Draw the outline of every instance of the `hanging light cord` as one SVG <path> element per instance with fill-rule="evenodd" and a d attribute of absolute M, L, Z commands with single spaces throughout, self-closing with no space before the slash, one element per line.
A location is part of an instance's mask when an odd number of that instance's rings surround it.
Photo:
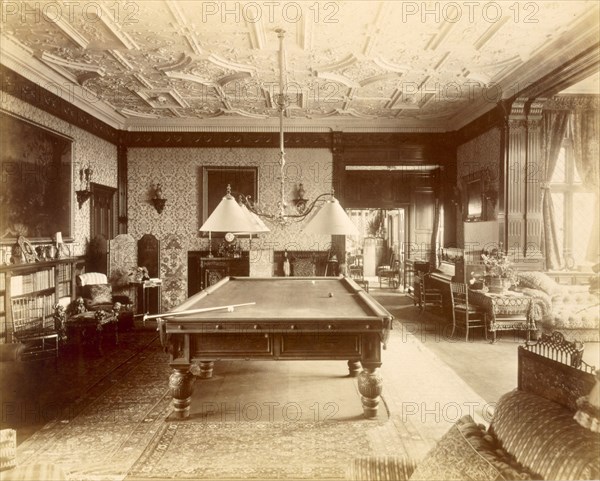
<path fill-rule="evenodd" d="M 301 221 L 307 217 L 321 199 L 326 196 L 334 197 L 333 187 L 330 192 L 321 194 L 315 198 L 305 210 L 299 214 L 288 214 L 285 199 L 285 183 L 286 179 L 285 170 L 286 162 L 285 158 L 284 135 L 284 113 L 289 104 L 289 99 L 285 92 L 284 66 L 285 60 L 284 42 L 285 34 L 285 30 L 281 29 L 275 29 L 279 39 L 279 52 L 278 56 L 279 70 L 279 92 L 276 96 L 276 102 L 279 113 L 279 145 L 280 151 L 279 156 L 280 178 L 280 198 L 277 204 L 277 210 L 274 214 L 265 212 L 248 196 L 240 195 L 240 201 L 252 212 L 257 215 L 268 219 L 277 224 L 284 225 L 293 221 L 297 222 Z"/>

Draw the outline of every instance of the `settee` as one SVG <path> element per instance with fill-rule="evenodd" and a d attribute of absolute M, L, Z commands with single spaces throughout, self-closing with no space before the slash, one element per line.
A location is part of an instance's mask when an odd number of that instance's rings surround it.
<path fill-rule="evenodd" d="M 518 347 L 518 387 L 502 396 L 497 404 L 489 428 L 479 425 L 469 416 L 462 417 L 423 459 L 418 462 L 407 457 L 357 457 L 349 466 L 346 478 L 356 480 L 492 480 L 533 479 L 571 480 L 600 479 L 600 434 L 584 427 L 574 419 L 583 399 L 594 387 L 597 380 L 592 368 L 581 361 L 582 351 L 581 344 L 568 342 L 559 332 L 552 335 L 542 335 L 540 340 Z"/>
<path fill-rule="evenodd" d="M 533 316 L 539 331 L 543 333 L 560 332 L 569 340 L 577 340 L 583 342 L 600 342 L 600 318 L 599 299 L 598 295 L 589 293 L 589 286 L 580 286 L 560 285 L 543 272 L 526 271 L 518 273 L 519 289 L 534 298 L 533 305 Z"/>

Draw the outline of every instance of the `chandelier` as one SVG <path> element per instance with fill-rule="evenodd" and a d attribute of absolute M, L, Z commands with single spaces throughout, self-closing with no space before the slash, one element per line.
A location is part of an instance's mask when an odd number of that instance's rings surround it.
<path fill-rule="evenodd" d="M 211 232 L 233 232 L 251 234 L 265 233 L 270 230 L 262 219 L 275 226 L 285 226 L 295 222 L 300 222 L 310 216 L 309 220 L 302 230 L 306 233 L 328 235 L 359 235 L 358 230 L 347 215 L 334 196 L 333 188 L 330 192 L 319 194 L 310 204 L 304 197 L 304 188 L 302 184 L 298 185 L 297 196 L 294 200 L 295 206 L 295 211 L 288 210 L 289 205 L 286 201 L 286 188 L 284 136 L 283 122 L 285 110 L 289 104 L 289 99 L 284 92 L 284 42 L 285 31 L 281 29 L 276 30 L 279 40 L 279 93 L 276 97 L 276 102 L 279 114 L 279 167 L 280 171 L 279 186 L 279 198 L 276 204 L 269 209 L 256 202 L 249 195 L 240 195 L 238 203 L 231 194 L 231 189 L 229 185 L 226 194 L 218 205 L 201 227 L 200 232 L 209 232 L 209 245 L 211 238 Z M 318 204 L 321 208 L 316 210 Z"/>

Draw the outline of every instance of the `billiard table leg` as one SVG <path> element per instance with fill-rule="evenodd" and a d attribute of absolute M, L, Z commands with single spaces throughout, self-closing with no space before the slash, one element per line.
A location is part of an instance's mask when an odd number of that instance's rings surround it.
<path fill-rule="evenodd" d="M 357 377 L 362 368 L 359 360 L 349 360 L 348 362 L 349 374 L 350 377 Z"/>
<path fill-rule="evenodd" d="M 174 410 L 173 415 L 174 418 L 181 419 L 189 417 L 190 411 L 191 398 L 193 391 L 194 377 L 189 370 L 189 366 L 173 368 L 173 371 L 169 378 L 169 386 L 173 399 L 173 406 Z"/>
<path fill-rule="evenodd" d="M 200 361 L 200 372 L 198 377 L 203 379 L 207 379 L 212 377 L 213 372 L 214 362 L 212 361 Z"/>
<path fill-rule="evenodd" d="M 374 363 L 362 362 L 363 369 L 358 375 L 358 388 L 361 395 L 361 399 L 363 407 L 364 415 L 367 418 L 375 418 L 377 415 L 380 398 L 383 386 L 383 379 L 378 370 L 380 363 Z"/>

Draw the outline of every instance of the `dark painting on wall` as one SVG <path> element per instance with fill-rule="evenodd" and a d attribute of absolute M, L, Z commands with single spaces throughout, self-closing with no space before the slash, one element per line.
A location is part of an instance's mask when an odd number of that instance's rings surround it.
<path fill-rule="evenodd" d="M 12 242 L 19 234 L 31 240 L 49 240 L 58 232 L 62 233 L 63 240 L 72 238 L 72 140 L 42 127 L 0 111 L 0 170 L 1 178 L 0 199 L 0 242 Z"/>
<path fill-rule="evenodd" d="M 237 201 L 240 194 L 250 196 L 253 201 L 257 201 L 257 173 L 258 171 L 256 167 L 205 167 L 201 169 L 201 196 L 200 200 L 201 218 L 200 226 L 203 224 L 220 202 L 226 193 L 228 184 L 231 188 L 231 194 Z"/>

